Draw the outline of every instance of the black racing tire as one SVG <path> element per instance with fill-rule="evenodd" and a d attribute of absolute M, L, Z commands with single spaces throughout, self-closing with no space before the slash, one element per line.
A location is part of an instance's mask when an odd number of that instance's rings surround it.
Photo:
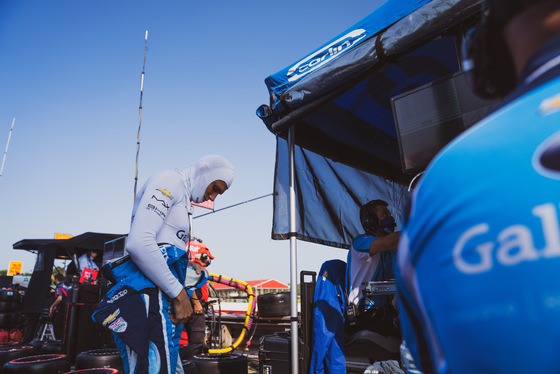
<path fill-rule="evenodd" d="M 43 340 L 33 340 L 26 344 L 29 345 L 30 345 L 36 348 L 38 352 L 42 352 L 41 351 L 42 346 L 46 344 L 49 341 Z"/>
<path fill-rule="evenodd" d="M 0 299 L 0 313 L 4 313 L 13 312 L 17 310 L 18 308 L 18 303 L 14 301 L 1 301 Z"/>
<path fill-rule="evenodd" d="M 11 347 L 15 346 L 19 344 L 18 342 L 10 341 L 8 342 L 6 342 L 0 343 L 0 349 Z M 33 345 L 30 343 L 26 345 Z"/>
<path fill-rule="evenodd" d="M 8 330 L 12 330 L 11 329 L 18 321 L 18 314 L 13 312 L 5 313 L 0 312 L 0 328 Z"/>
<path fill-rule="evenodd" d="M 291 315 L 290 304 L 290 292 L 280 292 L 278 293 L 270 293 L 258 295 L 257 298 L 258 313 L 259 317 L 282 317 Z"/>
<path fill-rule="evenodd" d="M 18 300 L 18 293 L 12 290 L 11 290 L 4 289 L 0 290 L 0 301 L 9 301 L 14 302 Z"/>
<path fill-rule="evenodd" d="M 39 350 L 40 354 L 59 354 L 63 353 L 63 351 L 62 340 L 56 340 L 52 341 L 45 341 L 40 345 L 40 349 Z"/>
<path fill-rule="evenodd" d="M 37 352 L 36 348 L 32 346 L 14 346 L 10 347 L 9 346 L 0 348 L 0 367 L 6 363 L 10 361 L 21 357 L 30 356 L 36 354 Z"/>
<path fill-rule="evenodd" d="M 111 348 L 107 349 L 98 349 L 81 352 L 76 356 L 75 367 L 76 370 L 80 369 L 103 368 L 112 368 L 117 369 L 120 373 L 124 373 L 124 367 L 121 359 L 119 350 L 116 348 Z"/>
<path fill-rule="evenodd" d="M 63 373 L 64 374 L 72 374 L 76 373 L 87 374 L 116 374 L 120 372 L 116 369 L 108 368 L 94 368 L 90 369 L 87 369 L 75 370 Z"/>
<path fill-rule="evenodd" d="M 38 355 L 18 358 L 10 361 L 3 366 L 2 370 L 2 374 L 55 374 L 69 370 L 70 367 L 66 355 L 60 354 L 49 354 L 45 355 Z"/>
<path fill-rule="evenodd" d="M 185 374 L 198 374 L 198 372 L 196 364 L 188 360 L 182 360 L 182 364 L 183 368 Z"/>
<path fill-rule="evenodd" d="M 222 354 L 202 354 L 193 356 L 190 361 L 194 363 L 199 373 L 210 374 L 248 374 L 248 361 L 246 357 L 238 354 L 228 353 L 224 353 Z"/>

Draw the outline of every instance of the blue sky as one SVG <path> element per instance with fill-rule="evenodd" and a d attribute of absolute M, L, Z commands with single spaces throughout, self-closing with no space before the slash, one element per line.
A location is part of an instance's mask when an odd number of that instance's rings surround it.
<path fill-rule="evenodd" d="M 23 261 L 23 271 L 32 271 L 35 256 L 24 251 L 13 251 L 11 245 L 22 239 L 53 238 L 55 233 L 79 234 L 87 232 L 127 233 L 132 209 L 140 90 L 145 30 L 149 32 L 144 87 L 139 165 L 139 188 L 152 173 L 162 169 L 184 169 L 206 154 L 223 154 L 235 166 L 235 180 L 230 190 L 216 200 L 215 208 L 219 209 L 272 192 L 275 154 L 275 138 L 255 115 L 257 106 L 269 102 L 264 78 L 301 58 L 367 15 L 381 4 L 382 0 L 310 0 L 215 2 L 120 0 L 75 1 L 0 0 L 0 147 L 3 156 L 12 120 L 16 118 L 0 185 L 1 212 L 0 217 L 0 269 L 7 269 L 10 261 Z M 209 271 L 243 280 L 271 278 L 289 282 L 289 242 L 270 240 L 272 221 L 272 198 L 268 197 L 194 220 L 193 234 L 206 242 L 216 257 Z M 324 260 L 335 258 L 346 259 L 346 251 L 298 241 L 298 269 L 317 271 Z M 208 211 L 197 207 L 195 216 Z"/>

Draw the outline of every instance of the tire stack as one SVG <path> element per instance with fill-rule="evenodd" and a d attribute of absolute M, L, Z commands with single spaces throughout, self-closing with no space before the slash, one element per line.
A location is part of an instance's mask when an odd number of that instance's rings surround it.
<path fill-rule="evenodd" d="M 211 354 L 206 354 L 194 355 L 190 360 L 190 363 L 194 364 L 198 374 L 248 374 L 248 361 L 246 357 L 242 355 L 233 353 Z M 187 367 L 184 360 L 183 365 L 184 370 Z M 185 373 L 189 373 L 186 369 Z"/>
<path fill-rule="evenodd" d="M 20 322 L 19 303 L 19 294 L 15 291 L 11 289 L 0 289 L 0 329 L 5 329 L 3 330 L 9 331 L 19 326 Z"/>
<path fill-rule="evenodd" d="M 259 317 L 265 318 L 276 317 L 280 317 L 289 316 L 291 311 L 290 300 L 290 292 L 280 292 L 278 293 L 269 293 L 258 295 L 257 298 L 258 313 Z"/>
<path fill-rule="evenodd" d="M 36 354 L 36 349 L 32 346 L 8 345 L 3 345 L 0 349 L 0 367 L 4 366 L 8 362 L 18 358 Z"/>
<path fill-rule="evenodd" d="M 75 367 L 76 370 L 94 369 L 116 369 L 119 374 L 124 374 L 124 369 L 118 348 L 107 348 L 105 349 L 98 349 L 81 352 L 76 356 Z"/>
<path fill-rule="evenodd" d="M 52 374 L 64 372 L 70 370 L 70 366 L 66 355 L 60 354 L 48 354 L 44 355 L 39 355 L 27 356 L 11 360 L 2 367 L 2 374 Z"/>

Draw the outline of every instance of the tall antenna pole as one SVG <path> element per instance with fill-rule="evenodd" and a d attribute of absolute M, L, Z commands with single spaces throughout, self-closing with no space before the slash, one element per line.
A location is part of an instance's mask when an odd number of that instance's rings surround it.
<path fill-rule="evenodd" d="M 145 73 L 145 69 L 146 55 L 147 46 L 148 30 L 146 30 L 145 35 L 144 57 L 143 60 L 143 67 L 141 79 L 140 99 L 139 112 L 139 119 L 137 139 L 136 167 L 135 173 L 134 192 L 134 199 L 136 196 L 138 176 L 138 164 L 140 144 L 140 136 L 141 124 L 142 108 L 143 86 Z"/>
<path fill-rule="evenodd" d="M 9 145 L 13 129 L 15 121 L 15 117 L 14 116 L 12 123 L 9 133 L 7 143 L 3 157 L 2 163 L 0 169 L 0 177 L 2 177 L 3 170 L 6 158 Z"/>

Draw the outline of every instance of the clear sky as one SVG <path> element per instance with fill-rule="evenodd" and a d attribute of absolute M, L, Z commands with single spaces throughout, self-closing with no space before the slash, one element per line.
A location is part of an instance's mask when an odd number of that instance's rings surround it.
<path fill-rule="evenodd" d="M 378 0 L 195 1 L 95 0 L 0 0 L 0 149 L 3 157 L 13 117 L 15 123 L 0 184 L 0 269 L 7 269 L 10 261 L 23 261 L 23 271 L 32 271 L 36 256 L 25 251 L 13 250 L 11 245 L 22 239 L 53 238 L 55 233 L 78 235 L 85 232 L 127 233 L 132 209 L 141 79 L 145 30 L 149 31 L 144 86 L 138 181 L 140 187 L 151 174 L 162 169 L 185 169 L 205 154 L 222 154 L 235 166 L 235 179 L 231 188 L 215 201 L 215 210 L 272 193 L 275 156 L 275 138 L 255 114 L 256 107 L 269 101 L 264 78 L 301 58 L 367 15 L 384 1 Z M 193 234 L 206 242 L 216 258 L 208 270 L 242 280 L 273 278 L 283 282 L 289 282 L 289 241 L 271 240 L 272 200 L 271 196 L 194 220 Z M 318 271 L 323 261 L 335 258 L 345 259 L 347 251 L 298 241 L 298 270 Z M 195 216 L 208 212 L 202 208 L 195 208 Z"/>

